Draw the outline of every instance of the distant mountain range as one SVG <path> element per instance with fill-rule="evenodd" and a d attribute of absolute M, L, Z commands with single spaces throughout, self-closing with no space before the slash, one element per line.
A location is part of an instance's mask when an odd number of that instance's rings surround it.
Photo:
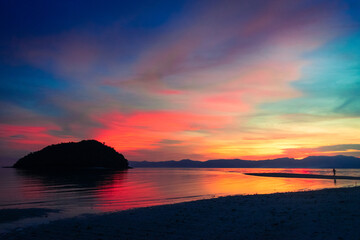
<path fill-rule="evenodd" d="M 184 159 L 179 161 L 166 161 L 158 162 L 140 161 L 142 162 L 134 161 L 129 161 L 129 166 L 137 168 L 144 168 L 148 167 L 157 168 L 360 168 L 360 158 L 348 156 L 339 155 L 337 156 L 310 156 L 300 160 L 292 159 L 294 158 L 281 158 L 269 160 L 263 160 L 255 161 L 236 159 L 221 159 L 202 161 L 196 161 L 188 159 Z"/>

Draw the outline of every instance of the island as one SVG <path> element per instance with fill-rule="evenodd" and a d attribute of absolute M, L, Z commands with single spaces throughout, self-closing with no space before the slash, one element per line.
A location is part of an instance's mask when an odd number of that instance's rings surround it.
<path fill-rule="evenodd" d="M 78 142 L 73 142 L 56 144 L 48 146 L 39 151 L 30 153 L 17 161 L 13 166 L 14 168 L 21 169 L 76 169 L 95 168 L 118 169 L 120 170 L 129 168 L 128 161 L 123 155 L 119 153 L 113 148 L 95 140 L 85 140 Z"/>

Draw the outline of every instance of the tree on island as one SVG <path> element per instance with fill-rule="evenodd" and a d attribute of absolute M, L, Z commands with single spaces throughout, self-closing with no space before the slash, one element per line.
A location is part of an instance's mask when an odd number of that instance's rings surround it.
<path fill-rule="evenodd" d="M 18 160 L 12 167 L 22 169 L 33 169 L 56 168 L 72 169 L 87 168 L 98 168 L 121 169 L 129 169 L 127 158 L 126 160 L 123 155 L 119 153 L 113 148 L 105 145 L 105 143 L 101 143 L 95 140 L 82 140 L 84 141 L 76 142 L 62 143 L 48 146 L 39 151 L 31 153 Z"/>

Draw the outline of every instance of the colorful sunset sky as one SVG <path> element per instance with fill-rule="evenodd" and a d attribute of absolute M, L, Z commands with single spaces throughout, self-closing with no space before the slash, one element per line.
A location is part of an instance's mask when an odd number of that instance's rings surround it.
<path fill-rule="evenodd" d="M 156 161 L 189 159 L 202 160 L 225 158 L 238 158 L 254 160 L 287 157 L 301 158 L 311 155 L 343 155 L 360 156 L 360 1 L 268 0 L 145 1 L 94 1 L 2 0 L 0 4 L 0 160 L 2 165 L 12 163 L 29 152 L 38 150 L 50 144 L 88 139 L 95 139 L 113 147 L 131 161 Z"/>

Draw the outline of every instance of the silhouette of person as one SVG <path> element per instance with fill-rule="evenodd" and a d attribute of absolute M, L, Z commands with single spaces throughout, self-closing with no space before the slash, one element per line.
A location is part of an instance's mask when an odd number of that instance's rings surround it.
<path fill-rule="evenodd" d="M 333 169 L 333 175 L 335 176 L 336 175 L 336 171 L 334 167 Z"/>

